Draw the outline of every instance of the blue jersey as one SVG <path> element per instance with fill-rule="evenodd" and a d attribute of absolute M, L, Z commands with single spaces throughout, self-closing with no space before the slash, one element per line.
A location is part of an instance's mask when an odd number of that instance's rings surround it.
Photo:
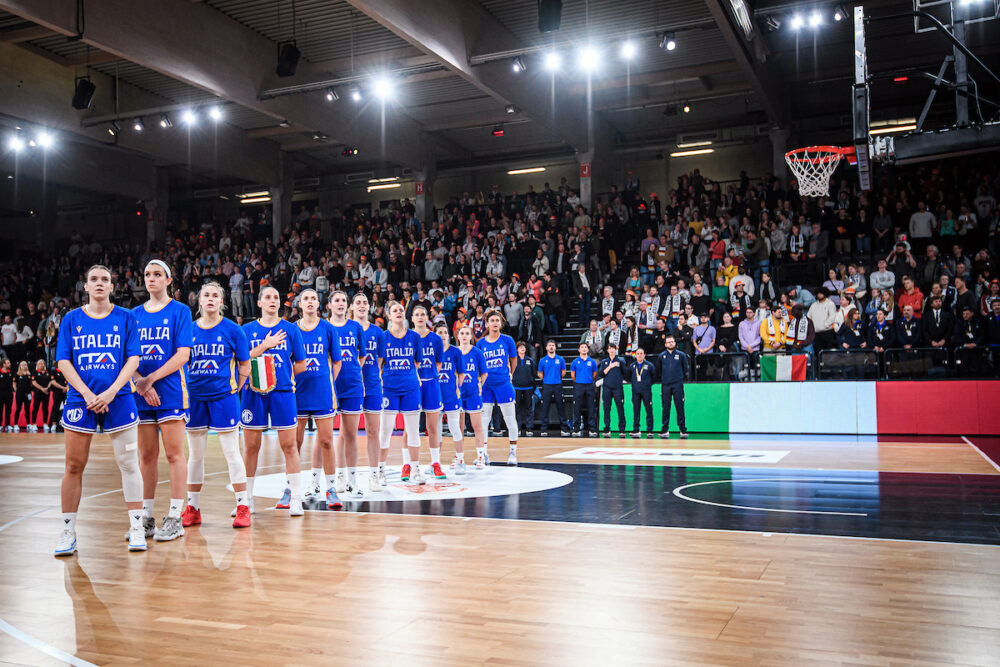
<path fill-rule="evenodd" d="M 461 398 L 474 398 L 480 396 L 480 387 L 479 383 L 480 375 L 486 373 L 488 383 L 488 361 L 483 353 L 478 347 L 474 347 L 467 353 L 462 354 L 462 371 L 465 375 L 464 380 L 461 386 Z"/>
<path fill-rule="evenodd" d="M 340 347 L 342 366 L 335 383 L 338 398 L 362 398 L 364 394 L 364 388 L 361 370 L 361 361 L 364 355 L 362 341 L 363 332 L 360 325 L 352 320 L 348 320 L 342 325 L 331 325 L 338 339 Z"/>
<path fill-rule="evenodd" d="M 365 328 L 361 328 L 361 337 L 363 353 L 362 376 L 365 394 L 377 394 L 381 392 L 381 376 L 379 360 L 384 358 L 385 354 L 384 343 L 385 332 L 377 326 L 370 324 Z"/>
<path fill-rule="evenodd" d="M 418 376 L 422 382 L 428 382 L 436 379 L 438 374 L 437 367 L 437 363 L 442 362 L 443 352 L 443 341 L 439 335 L 432 331 L 421 337 L 421 344 L 422 360 L 418 369 Z"/>
<path fill-rule="evenodd" d="M 589 384 L 593 382 L 594 376 L 597 373 L 598 365 L 594 359 L 589 357 L 585 359 L 579 357 L 571 363 L 571 369 L 575 374 L 574 384 Z"/>
<path fill-rule="evenodd" d="M 421 338 L 415 331 L 407 330 L 402 338 L 398 338 L 391 333 L 387 331 L 384 337 L 385 361 L 382 375 L 383 391 L 387 393 L 400 394 L 415 392 L 419 394 L 420 388 L 417 368 L 422 360 Z"/>
<path fill-rule="evenodd" d="M 438 375 L 442 397 L 458 397 L 457 378 L 457 374 L 462 372 L 462 355 L 460 349 L 455 346 L 449 346 L 443 353 L 441 360 L 442 365 Z"/>
<path fill-rule="evenodd" d="M 476 347 L 481 350 L 486 360 L 487 370 L 487 376 L 484 386 L 507 384 L 511 383 L 510 361 L 517 358 L 516 344 L 509 335 L 501 334 L 495 342 L 489 342 L 485 336 L 478 341 Z"/>
<path fill-rule="evenodd" d="M 190 308 L 173 299 L 164 306 L 156 310 L 148 310 L 148 303 L 137 307 L 131 311 L 137 322 L 142 356 L 137 373 L 146 377 L 161 367 L 181 348 L 190 348 L 192 344 L 193 328 Z M 153 385 L 160 399 L 160 404 L 157 409 L 179 409 L 188 407 L 188 399 L 184 373 L 182 368 L 156 381 Z M 152 409 L 141 396 L 136 395 L 137 409 Z"/>
<path fill-rule="evenodd" d="M 188 386 L 191 397 L 200 401 L 216 401 L 239 390 L 237 364 L 250 360 L 250 349 L 248 340 L 242 328 L 230 320 L 223 318 L 220 322 L 210 328 L 204 328 L 196 322 L 193 327 L 193 341 L 191 355 L 187 368 Z"/>
<path fill-rule="evenodd" d="M 306 356 L 299 327 L 281 318 L 272 328 L 265 327 L 256 320 L 243 325 L 243 329 L 247 336 L 251 350 L 262 343 L 268 334 L 284 331 L 286 336 L 284 341 L 263 353 L 272 357 L 274 361 L 276 380 L 275 391 L 295 391 L 295 381 L 293 367 L 294 362 L 305 360 Z"/>
<path fill-rule="evenodd" d="M 341 361 L 341 348 L 333 327 L 328 321 L 320 319 L 312 329 L 304 329 L 300 320 L 297 324 L 301 334 L 306 356 L 306 369 L 296 377 L 297 410 L 301 411 L 329 409 L 332 405 L 333 389 L 333 375 L 331 361 Z"/>
<path fill-rule="evenodd" d="M 86 386 L 97 395 L 107 390 L 115 381 L 130 357 L 141 357 L 141 352 L 136 321 L 130 310 L 112 305 L 112 310 L 101 318 L 92 317 L 82 308 L 71 310 L 61 321 L 57 346 L 57 360 L 69 360 Z M 67 404 L 83 403 L 83 396 L 70 384 L 66 400 Z M 133 388 L 130 381 L 125 383 L 115 396 L 132 394 Z"/>
<path fill-rule="evenodd" d="M 562 378 L 562 374 L 567 368 L 565 360 L 561 356 L 557 355 L 551 357 L 546 354 L 538 363 L 538 371 L 542 373 L 542 380 L 544 385 L 552 385 L 561 384 Z"/>

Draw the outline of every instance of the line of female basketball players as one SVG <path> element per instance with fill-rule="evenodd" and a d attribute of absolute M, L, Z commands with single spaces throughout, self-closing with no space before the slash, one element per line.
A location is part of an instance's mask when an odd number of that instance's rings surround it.
<path fill-rule="evenodd" d="M 329 319 L 322 319 L 319 295 L 310 288 L 299 293 L 300 319 L 294 324 L 280 318 L 281 296 L 273 286 L 263 287 L 258 294 L 261 317 L 240 327 L 224 317 L 225 292 L 218 283 L 208 281 L 200 288 L 197 317 L 193 324 L 187 307 L 169 297 L 172 274 L 166 262 L 153 259 L 144 269 L 149 301 L 130 312 L 112 305 L 113 276 L 105 266 L 90 267 L 84 281 L 89 303 L 65 316 L 59 335 L 57 362 L 70 387 L 61 418 L 67 447 L 62 491 L 63 527 L 54 555 L 67 556 L 76 552 L 75 522 L 92 435 L 99 429 L 110 435 L 129 515 L 128 549 L 146 551 L 148 537 L 165 542 L 184 535 L 184 528 L 201 523 L 200 501 L 209 428 L 216 430 L 236 500 L 233 527 L 248 527 L 254 512 L 253 489 L 263 430 L 276 429 L 285 464 L 285 491 L 275 507 L 297 517 L 304 514 L 300 454 L 308 421 L 316 423 L 311 474 L 304 497 L 339 509 L 343 493 L 354 499 L 384 491 L 391 439 L 401 414 L 404 442 L 401 481 L 425 484 L 420 458 L 420 415 L 424 416 L 430 451 L 429 476 L 445 480 L 440 454 L 445 414 L 456 453 L 450 467 L 457 475 L 465 474 L 463 425 L 469 414 L 475 438 L 477 469 L 489 466 L 486 436 L 494 402 L 500 406 L 510 434 L 509 464 L 516 465 L 517 431 L 511 373 L 517 359 L 513 339 L 500 333 L 503 318 L 495 311 L 487 316 L 487 334 L 476 343 L 470 327 L 460 329 L 452 346 L 445 324 L 429 328 L 427 311 L 418 305 L 411 314 L 413 329 L 407 327 L 404 308 L 398 301 L 387 304 L 389 327 L 384 331 L 369 321 L 370 302 L 362 292 L 352 298 L 340 290 L 330 294 Z M 170 469 L 169 511 L 158 529 L 153 514 L 161 439 Z M 369 470 L 358 469 L 358 429 L 364 416 Z M 242 427 L 246 453 L 240 454 L 239 432 Z M 190 454 L 185 462 L 183 448 L 185 430 Z M 339 416 L 339 438 L 334 441 L 334 420 Z"/>

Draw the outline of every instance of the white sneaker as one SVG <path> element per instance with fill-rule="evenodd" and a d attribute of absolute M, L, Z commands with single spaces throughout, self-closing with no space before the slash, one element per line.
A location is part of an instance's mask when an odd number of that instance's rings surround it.
<path fill-rule="evenodd" d="M 162 520 L 161 527 L 156 533 L 154 539 L 157 541 L 171 541 L 184 535 L 185 533 L 180 517 L 171 517 L 167 516 Z"/>
<path fill-rule="evenodd" d="M 347 488 L 347 481 L 345 473 L 338 471 L 336 474 L 334 481 L 334 489 L 337 494 L 341 494 L 346 492 Z"/>
<path fill-rule="evenodd" d="M 20 431 L 20 427 L 18 426 L 14 426 L 13 429 L 13 433 L 19 433 Z"/>
<path fill-rule="evenodd" d="M 456 459 L 457 463 L 455 467 L 455 475 L 465 475 L 467 471 L 466 463 L 465 463 L 464 459 Z"/>
<path fill-rule="evenodd" d="M 289 516 L 303 516 L 304 512 L 302 503 L 301 499 L 293 497 L 290 501 L 289 508 Z"/>
<path fill-rule="evenodd" d="M 422 485 L 426 484 L 426 479 L 419 464 L 414 464 L 412 467 L 413 471 L 411 475 L 410 482 L 413 485 Z"/>
<path fill-rule="evenodd" d="M 361 489 L 358 483 L 356 476 L 352 476 L 349 480 L 347 487 L 348 495 L 354 498 L 361 498 L 364 494 Z"/>
<path fill-rule="evenodd" d="M 255 514 L 255 510 L 254 503 L 253 499 L 249 499 L 248 504 L 250 511 L 251 515 Z M 234 507 L 231 513 L 231 517 L 236 517 L 237 508 Z"/>
<path fill-rule="evenodd" d="M 388 485 L 385 470 L 383 469 L 379 469 L 378 474 L 378 478 L 379 486 L 383 488 L 387 487 Z"/>
<path fill-rule="evenodd" d="M 517 466 L 518 464 L 516 454 L 514 451 L 511 451 L 507 460 L 507 466 Z"/>
<path fill-rule="evenodd" d="M 75 531 L 65 527 L 61 532 L 60 537 L 54 552 L 54 557 L 65 557 L 73 555 L 76 551 L 77 543 Z"/>
<path fill-rule="evenodd" d="M 486 468 L 486 464 L 483 456 L 477 456 L 474 463 L 474 467 L 478 470 L 482 470 Z"/>
<path fill-rule="evenodd" d="M 129 536 L 128 549 L 130 552 L 147 551 L 146 532 L 142 527 L 138 527 L 129 531 Z"/>
<path fill-rule="evenodd" d="M 319 484 L 311 484 L 305 491 L 303 495 L 305 500 L 311 500 L 318 499 L 322 497 L 322 490 Z"/>
<path fill-rule="evenodd" d="M 383 492 L 383 487 L 379 478 L 379 473 L 376 471 L 372 471 L 370 475 L 369 484 L 369 492 Z"/>

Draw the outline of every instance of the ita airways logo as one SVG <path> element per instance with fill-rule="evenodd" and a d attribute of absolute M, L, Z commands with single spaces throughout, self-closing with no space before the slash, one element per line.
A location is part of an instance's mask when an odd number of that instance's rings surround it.
<path fill-rule="evenodd" d="M 156 355 L 161 356 L 165 354 L 161 346 L 157 344 L 149 344 L 147 345 L 141 345 L 141 352 L 142 356 L 147 357 Z"/>
<path fill-rule="evenodd" d="M 219 367 L 218 362 L 213 359 L 200 359 L 190 363 L 190 372 L 213 372 L 218 371 Z"/>
<path fill-rule="evenodd" d="M 484 470 L 475 470 L 470 466 L 466 475 L 456 475 L 452 469 L 444 468 L 448 478 L 443 480 L 428 479 L 428 483 L 423 485 L 405 483 L 400 480 L 401 465 L 387 469 L 388 485 L 382 491 L 372 492 L 368 490 L 368 477 L 360 474 L 357 481 L 363 496 L 356 500 L 345 495 L 340 498 L 350 506 L 354 503 L 368 502 L 375 512 L 380 502 L 392 502 L 473 498 L 514 495 L 546 491 L 567 485 L 574 480 L 571 476 L 563 473 L 539 468 L 492 466 Z M 254 495 L 260 498 L 280 498 L 285 487 L 285 475 L 281 473 L 255 476 Z M 258 509 L 262 506 L 259 500 Z"/>
<path fill-rule="evenodd" d="M 305 361 L 305 366 L 306 370 L 316 370 L 320 368 L 320 364 L 317 358 L 309 357 Z"/>
<path fill-rule="evenodd" d="M 114 355 L 109 352 L 90 352 L 80 354 L 78 358 L 79 360 L 79 365 L 92 364 L 115 364 L 117 363 Z"/>
<path fill-rule="evenodd" d="M 66 411 L 66 417 L 67 421 L 72 422 L 78 422 L 82 419 L 83 415 L 83 409 L 79 408 L 73 408 Z"/>

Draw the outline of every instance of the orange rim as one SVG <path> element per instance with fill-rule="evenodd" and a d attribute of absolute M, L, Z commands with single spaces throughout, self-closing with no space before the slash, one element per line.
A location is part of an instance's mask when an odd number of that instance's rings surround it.
<path fill-rule="evenodd" d="M 786 160 L 793 162 L 814 163 L 827 163 L 833 161 L 839 161 L 847 154 L 853 151 L 853 149 L 834 146 L 810 146 L 788 151 L 785 155 Z M 816 153 L 808 157 L 798 157 L 798 154 Z"/>

